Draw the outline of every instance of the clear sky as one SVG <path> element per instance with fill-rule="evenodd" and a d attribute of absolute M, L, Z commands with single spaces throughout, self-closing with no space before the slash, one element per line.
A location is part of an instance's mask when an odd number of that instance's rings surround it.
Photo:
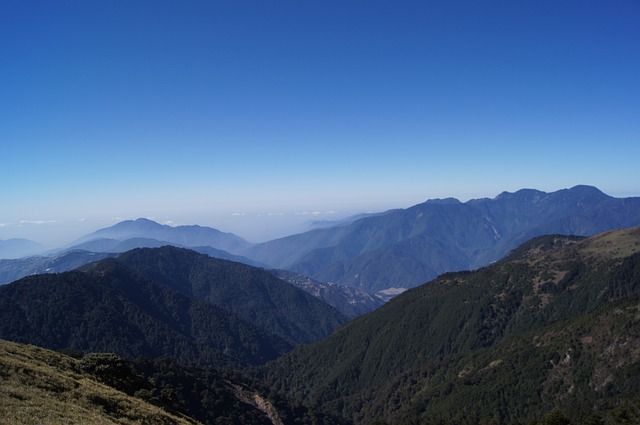
<path fill-rule="evenodd" d="M 121 219 L 149 217 L 164 223 L 207 225 L 257 241 L 283 233 L 282 225 L 298 225 L 311 218 L 330 219 L 358 212 L 403 208 L 434 198 L 450 196 L 465 200 L 526 188 L 552 191 L 580 184 L 594 185 L 612 196 L 640 195 L 640 3 L 636 0 L 429 1 L 271 0 L 242 1 L 83 0 L 69 1 L 2 0 L 0 10 L 0 239 L 23 237 L 50 244 L 65 242 Z"/>

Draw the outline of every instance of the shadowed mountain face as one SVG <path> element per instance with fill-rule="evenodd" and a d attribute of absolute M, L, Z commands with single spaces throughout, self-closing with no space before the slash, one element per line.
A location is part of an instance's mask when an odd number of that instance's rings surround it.
<path fill-rule="evenodd" d="M 589 418 L 604 415 L 608 423 L 616 423 L 621 416 L 633 423 L 640 419 L 640 412 L 634 398 L 640 394 L 640 380 L 636 379 L 640 366 L 640 226 L 584 238 L 557 236 L 544 236 L 528 242 L 503 261 L 474 272 L 447 273 L 433 281 L 402 294 L 374 312 L 354 320 L 323 341 L 298 348 L 267 366 L 264 372 L 265 379 L 272 387 L 285 389 L 290 396 L 341 414 L 357 423 L 436 423 L 441 424 L 530 423 L 558 406 L 576 423 L 586 423 Z"/>
<path fill-rule="evenodd" d="M 350 318 L 354 318 L 374 310 L 383 305 L 385 301 L 378 297 L 370 294 L 357 288 L 334 284 L 330 284 L 319 282 L 302 275 L 296 273 L 283 270 L 272 270 L 271 272 L 279 278 L 307 292 L 329 304 L 346 316 Z"/>
<path fill-rule="evenodd" d="M 55 275 L 41 275 L 25 278 L 17 282 L 0 287 L 0 337 L 13 341 L 33 344 L 57 350 L 64 349 L 85 352 L 114 352 L 126 358 L 171 356 L 180 362 L 227 367 L 245 364 L 257 364 L 270 359 L 291 348 L 290 344 L 277 337 L 265 335 L 263 331 L 238 317 L 211 304 L 191 299 L 167 287 L 142 279 L 111 261 L 104 261 L 91 272 L 74 271 Z"/>
<path fill-rule="evenodd" d="M 32 276 L 0 287 L 0 338 L 58 349 L 68 348 L 83 351 L 112 351 L 129 358 L 171 356 L 182 362 L 226 366 L 263 363 L 290 349 L 293 345 L 313 341 L 328 335 L 346 320 L 339 312 L 312 296 L 278 279 L 268 272 L 238 263 L 216 259 L 185 249 L 164 247 L 157 249 L 138 249 L 116 258 L 103 259 L 72 272 Z"/>
<path fill-rule="evenodd" d="M 309 294 L 277 278 L 270 272 L 243 264 L 209 257 L 189 250 L 170 247 L 164 247 L 157 249 L 137 249 L 120 255 L 117 260 L 120 264 L 152 281 L 166 285 L 190 297 L 206 301 L 231 311 L 246 319 L 295 344 L 311 342 L 329 335 L 340 325 L 346 322 L 346 318 L 332 307 Z"/>
<path fill-rule="evenodd" d="M 416 286 L 445 272 L 472 269 L 486 265 L 501 258 L 520 244 L 536 236 L 553 233 L 588 236 L 600 232 L 618 228 L 624 228 L 640 224 L 640 198 L 613 198 L 590 186 L 578 186 L 550 193 L 527 189 L 512 193 L 505 192 L 492 199 L 477 199 L 463 203 L 453 199 L 429 201 L 404 210 L 395 210 L 378 216 L 366 217 L 345 225 L 316 230 L 256 245 L 244 251 L 244 255 L 271 266 L 295 271 L 324 282 L 334 282 L 374 292 L 392 287 L 407 288 Z"/>

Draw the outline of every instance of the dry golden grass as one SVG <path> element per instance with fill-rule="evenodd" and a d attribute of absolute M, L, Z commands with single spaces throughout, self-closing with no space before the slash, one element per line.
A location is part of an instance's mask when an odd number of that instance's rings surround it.
<path fill-rule="evenodd" d="M 636 253 L 640 251 L 640 226 L 627 229 L 611 231 L 599 234 L 584 240 L 578 244 L 580 250 L 584 253 L 591 256 L 609 258 L 613 259 L 618 258 L 623 258 Z"/>
<path fill-rule="evenodd" d="M 62 424 L 191 424 L 198 423 L 188 418 L 178 417 L 170 414 L 157 407 L 97 382 L 79 371 L 76 360 L 70 357 L 34 346 L 18 344 L 0 340 L 0 425 L 31 424 L 45 425 Z"/>

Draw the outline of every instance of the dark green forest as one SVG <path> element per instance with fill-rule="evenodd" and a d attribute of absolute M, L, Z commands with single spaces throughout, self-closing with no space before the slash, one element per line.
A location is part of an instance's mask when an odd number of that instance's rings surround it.
<path fill-rule="evenodd" d="M 605 412 L 606 423 L 624 423 L 615 419 L 621 409 L 638 421 L 635 398 L 640 392 L 640 321 L 640 254 L 617 254 L 615 249 L 602 250 L 593 242 L 556 238 L 557 248 L 549 247 L 550 238 L 540 238 L 512 259 L 474 272 L 450 273 L 398 297 L 372 314 L 356 319 L 325 340 L 299 348 L 261 369 L 262 379 L 297 400 L 349 418 L 355 422 L 422 423 L 470 424 L 479 423 L 526 423 L 542 420 L 545 414 L 558 407 L 575 423 L 582 423 L 594 414 Z M 630 244 L 638 251 L 637 229 Z M 619 241 L 625 248 L 630 241 Z"/>
<path fill-rule="evenodd" d="M 294 345 L 312 341 L 327 335 L 347 320 L 334 309 L 305 292 L 277 279 L 269 272 L 234 262 L 216 259 L 184 249 L 165 247 L 157 249 L 138 249 L 116 258 L 105 259 L 70 272 L 30 276 L 8 285 L 0 286 L 0 337 L 14 341 L 34 344 L 58 350 L 114 352 L 126 358 L 170 356 L 185 364 L 191 363 L 221 367 L 237 367 L 264 363 L 291 349 Z"/>

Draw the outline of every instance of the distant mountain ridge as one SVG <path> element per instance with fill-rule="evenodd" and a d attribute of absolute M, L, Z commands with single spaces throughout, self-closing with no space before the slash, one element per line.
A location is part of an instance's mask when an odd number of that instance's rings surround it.
<path fill-rule="evenodd" d="M 504 192 L 491 199 L 485 198 L 461 202 L 453 198 L 433 199 L 406 209 L 391 210 L 377 214 L 366 214 L 331 223 L 320 223 L 321 228 L 258 244 L 252 244 L 235 235 L 200 226 L 167 226 L 146 219 L 128 220 L 87 235 L 65 250 L 83 250 L 97 252 L 124 252 L 134 248 L 170 245 L 189 248 L 217 257 L 265 268 L 288 270 L 311 278 L 316 281 L 352 287 L 383 296 L 393 287 L 393 293 L 421 284 L 444 272 L 479 268 L 498 260 L 520 244 L 535 236 L 554 233 L 587 236 L 611 229 L 628 227 L 640 224 L 640 198 L 613 198 L 590 186 L 577 186 L 549 193 L 532 189 L 523 189 L 514 193 Z M 17 264 L 0 262 L 0 284 L 16 277 Z M 35 270 L 34 259 L 25 269 Z M 50 260 L 39 260 L 44 265 Z"/>
<path fill-rule="evenodd" d="M 397 210 L 371 217 L 365 217 L 345 225 L 319 229 L 255 245 L 243 251 L 243 255 L 273 267 L 294 271 L 324 282 L 334 282 L 374 292 L 390 288 L 410 288 L 425 282 L 444 272 L 478 268 L 498 260 L 520 244 L 536 236 L 553 233 L 589 236 L 603 231 L 640 225 L 640 198 L 614 198 L 591 186 L 577 186 L 549 193 L 531 189 L 523 189 L 514 193 L 504 192 L 492 199 L 474 199 L 463 203 L 455 199 L 430 200 L 407 209 Z"/>
<path fill-rule="evenodd" d="M 6 240 L 0 240 L 0 259 L 15 259 L 44 252 L 46 247 L 38 243 L 27 239 L 19 238 L 14 238 Z"/>
<path fill-rule="evenodd" d="M 231 233 L 225 233 L 213 228 L 196 225 L 176 226 L 163 225 L 154 221 L 143 218 L 123 221 L 109 227 L 100 229 L 75 241 L 72 246 L 82 249 L 95 250 L 90 247 L 79 245 L 101 240 L 111 240 L 124 241 L 138 238 L 147 239 L 152 244 L 154 240 L 164 244 L 173 244 L 188 248 L 195 247 L 208 246 L 234 254 L 250 247 L 251 243 Z M 112 245 L 109 249 L 115 249 Z"/>
<path fill-rule="evenodd" d="M 115 253 L 101 252 L 93 252 L 82 250 L 72 250 L 49 256 L 36 256 L 10 260 L 8 259 L 0 260 L 0 285 L 6 284 L 27 276 L 38 274 L 53 273 L 59 273 L 69 271 L 91 262 L 96 261 L 111 256 L 115 256 Z"/>

